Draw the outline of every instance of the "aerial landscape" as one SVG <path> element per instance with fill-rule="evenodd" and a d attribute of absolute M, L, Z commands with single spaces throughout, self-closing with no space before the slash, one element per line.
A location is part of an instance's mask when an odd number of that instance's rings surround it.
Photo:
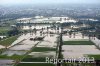
<path fill-rule="evenodd" d="M 69 0 L 71 1 L 65 0 L 43 0 L 39 1 L 33 0 L 15 0 L 17 1 L 11 0 L 0 0 L 0 66 L 47 66 L 100 66 L 100 1 L 98 0 Z"/>

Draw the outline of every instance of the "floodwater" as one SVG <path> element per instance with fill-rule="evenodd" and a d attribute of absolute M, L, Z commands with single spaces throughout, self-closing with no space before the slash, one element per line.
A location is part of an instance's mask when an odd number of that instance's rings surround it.
<path fill-rule="evenodd" d="M 55 58 L 56 56 L 56 52 L 54 51 L 48 51 L 44 52 L 32 52 L 28 55 L 30 55 L 34 57 L 51 57 Z"/>
<path fill-rule="evenodd" d="M 66 58 L 73 58 L 77 59 L 77 58 L 86 56 L 86 55 L 90 54 L 94 55 L 95 54 L 100 54 L 100 50 L 95 47 L 97 46 L 93 45 L 63 45 L 62 48 L 63 52 L 62 53 L 65 59 Z"/>
<path fill-rule="evenodd" d="M 14 60 L 0 60 L 0 66 L 13 66 Z"/>
<path fill-rule="evenodd" d="M 26 35 L 22 35 L 13 43 L 12 44 L 10 48 L 6 51 L 1 54 L 4 55 L 11 56 L 15 54 L 16 55 L 23 55 L 32 48 L 36 45 L 38 46 L 36 47 L 55 47 L 56 49 L 57 44 L 56 43 L 58 35 L 49 36 L 51 35 L 49 34 L 50 35 L 45 34 L 42 36 L 46 36 L 45 37 L 43 41 L 31 41 L 30 38 L 34 38 L 38 36 L 40 36 L 40 31 L 38 31 L 37 34 L 30 35 L 32 34 L 28 33 Z M 47 30 L 44 30 L 45 33 Z M 56 30 L 51 30 L 54 31 Z"/>
<path fill-rule="evenodd" d="M 100 50 L 94 45 L 63 45 L 62 48 L 63 52 L 62 53 L 64 58 L 73 58 L 78 59 L 76 58 L 87 56 L 89 53 L 90 55 L 93 54 L 91 55 L 97 54 L 95 55 L 100 54 Z M 75 38 L 72 36 L 70 39 L 69 35 L 67 35 L 63 36 L 63 40 L 66 41 L 89 41 L 89 37 L 85 36 L 83 37 L 85 38 L 82 38 L 82 34 L 80 33 L 76 34 Z M 99 44 L 100 40 L 98 40 L 95 36 L 95 40 L 91 38 L 91 41 L 95 43 L 95 44 L 100 46 Z"/>

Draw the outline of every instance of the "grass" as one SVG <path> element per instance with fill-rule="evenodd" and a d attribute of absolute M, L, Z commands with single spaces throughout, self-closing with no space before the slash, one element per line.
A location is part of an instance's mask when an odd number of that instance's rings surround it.
<path fill-rule="evenodd" d="M 33 63 L 35 64 L 31 63 L 33 64 L 24 63 L 26 64 L 22 63 L 24 64 L 19 64 L 16 66 L 56 66 L 54 64 L 44 63 Z"/>
<path fill-rule="evenodd" d="M 36 47 L 32 49 L 32 52 L 39 52 L 50 51 L 56 51 L 56 48 L 52 48 L 46 47 Z"/>
<path fill-rule="evenodd" d="M 0 55 L 0 59 L 6 59 L 17 60 L 21 60 L 23 57 L 23 55 L 16 55 L 10 56 L 4 55 Z"/>
<path fill-rule="evenodd" d="M 62 44 L 67 45 L 94 45 L 94 43 L 90 41 L 64 41 L 64 43 Z"/>
<path fill-rule="evenodd" d="M 10 29 L 9 27 L 0 27 L 0 35 L 4 34 L 5 36 L 7 33 Z"/>
<path fill-rule="evenodd" d="M 0 27 L 0 32 L 5 31 L 7 31 L 11 29 L 7 27 L 6 27 Z"/>
<path fill-rule="evenodd" d="M 35 58 L 31 56 L 28 55 L 28 56 L 23 59 L 22 62 L 45 62 L 46 60 L 46 58 L 44 57 L 35 57 Z M 26 64 L 22 63 L 21 65 L 21 63 L 16 66 L 28 66 L 26 65 L 33 66 L 41 66 L 39 65 L 46 66 L 56 66 L 53 64 L 49 64 L 43 63 L 45 64 L 38 63 L 40 64 L 33 63 L 35 64 L 31 63 L 33 64 L 24 63 Z"/>
<path fill-rule="evenodd" d="M 94 64 L 92 63 L 63 63 L 62 66 L 78 66 L 79 65 L 80 66 L 94 66 Z M 78 64 L 78 65 L 77 65 L 77 64 Z"/>
<path fill-rule="evenodd" d="M 9 38 L 8 38 L 4 40 L 0 41 L 0 45 L 7 46 L 11 45 L 18 37 L 19 36 L 14 36 Z"/>
<path fill-rule="evenodd" d="M 45 62 L 45 57 L 36 57 L 29 56 L 25 57 L 22 61 L 27 62 Z"/>
<path fill-rule="evenodd" d="M 46 58 L 44 57 L 35 57 L 28 55 L 26 57 L 22 59 L 22 62 L 45 62 L 46 60 Z M 52 51 L 56 51 L 56 48 L 52 48 L 44 47 L 35 47 L 30 51 L 33 52 L 39 52 Z M 28 64 L 24 63 L 26 64 L 19 64 L 16 66 L 22 66 L 26 65 L 27 66 L 27 65 L 32 66 L 30 65 L 35 66 L 41 66 L 39 65 L 48 66 L 55 66 L 52 64 Z"/>
<path fill-rule="evenodd" d="M 100 60 L 100 55 L 88 55 L 88 57 L 94 57 L 95 60 Z"/>

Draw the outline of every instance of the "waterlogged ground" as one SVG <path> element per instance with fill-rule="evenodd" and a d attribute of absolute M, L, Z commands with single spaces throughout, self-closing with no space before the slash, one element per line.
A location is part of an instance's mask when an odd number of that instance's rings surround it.
<path fill-rule="evenodd" d="M 0 60 L 0 66 L 13 66 L 14 64 L 14 62 L 13 64 L 14 60 Z"/>
<path fill-rule="evenodd" d="M 73 36 L 71 37 L 68 36 L 70 35 L 64 35 L 63 38 L 64 43 L 62 47 L 63 52 L 62 50 L 62 52 L 63 58 L 67 59 L 65 58 L 70 58 L 79 59 L 81 57 L 87 57 L 89 55 L 100 55 L 100 50 L 94 45 L 98 45 L 99 39 L 98 41 L 96 37 L 95 36 L 95 40 L 91 38 L 90 40 L 89 37 L 85 36 L 83 37 L 85 38 L 83 38 L 81 33 L 77 33 L 74 38 Z"/>
<path fill-rule="evenodd" d="M 13 42 L 11 46 L 9 46 L 9 49 L 8 49 L 2 53 L 0 57 L 2 58 L 2 61 L 4 57 L 6 62 L 7 61 L 6 57 L 7 58 L 11 60 L 13 59 L 14 60 L 7 63 L 9 63 L 8 65 L 10 64 L 11 65 L 10 66 L 14 64 L 11 64 L 10 63 L 16 63 L 14 62 L 13 61 L 16 61 L 23 58 L 24 59 L 25 58 L 26 59 L 30 59 L 26 57 L 28 56 L 27 55 L 32 57 L 30 58 L 40 58 L 41 60 L 41 58 L 45 59 L 45 57 L 56 57 L 56 53 L 57 41 L 57 37 L 60 35 L 50 34 L 45 34 L 41 35 L 44 36 L 44 40 L 42 41 L 34 41 L 30 40 L 30 38 L 34 38 L 38 36 L 41 36 L 39 31 L 38 33 L 37 31 L 37 34 L 33 34 L 35 33 L 31 34 L 29 33 L 19 36 L 16 41 Z M 1 65 L 0 63 L 0 66 L 5 66 L 6 63 L 2 63 Z M 36 50 L 35 48 L 36 46 Z"/>
<path fill-rule="evenodd" d="M 89 55 L 90 54 L 95 55 L 96 54 L 100 54 L 100 50 L 97 49 L 96 46 L 92 45 L 63 45 L 62 47 L 64 52 L 62 52 L 64 58 L 73 58 L 78 59 L 79 57 L 83 57 Z"/>
<path fill-rule="evenodd" d="M 44 30 L 45 34 L 43 34 L 41 35 L 39 31 L 36 34 L 33 33 L 33 34 L 27 33 L 27 34 L 24 34 L 18 37 L 17 40 L 13 42 L 11 46 L 9 46 L 9 49 L 6 50 L 6 51 L 3 52 L 1 55 L 0 58 L 2 58 L 2 59 L 0 59 L 0 63 L 2 63 L 2 64 L 0 64 L 0 66 L 6 66 L 7 65 L 7 66 L 13 66 L 13 63 L 15 63 L 15 61 L 21 60 L 21 62 L 26 62 L 27 61 L 27 62 L 45 61 L 45 57 L 50 57 L 51 58 L 52 57 L 53 58 L 57 57 L 57 41 L 58 41 L 58 37 L 59 35 L 56 34 L 48 34 L 46 33 L 46 30 Z M 98 41 L 96 40 L 95 41 L 93 40 L 92 41 L 94 41 L 94 43 L 93 44 L 90 44 L 90 43 L 93 43 L 89 41 L 89 38 L 87 36 L 84 36 L 84 38 L 83 38 L 81 33 L 77 33 L 75 37 L 72 36 L 72 37 L 69 37 L 69 35 L 63 35 L 63 41 L 66 41 L 65 43 L 68 43 L 68 44 L 63 44 L 63 46 L 62 46 L 62 55 L 63 55 L 63 58 L 67 59 L 66 58 L 73 57 L 73 58 L 79 58 L 80 57 L 88 56 L 89 54 L 100 54 L 100 50 L 95 46 L 95 44 L 94 44 L 96 42 L 98 43 Z M 40 36 L 44 37 L 44 39 L 42 41 L 33 41 L 33 40 L 30 40 L 30 38 L 35 38 L 35 37 Z M 75 42 L 75 44 L 74 45 L 69 45 L 69 43 L 71 44 L 73 44 L 73 43 L 70 43 L 71 41 L 77 41 L 77 42 Z M 20 64 L 17 65 L 20 66 L 20 65 L 25 65 L 20 63 Z M 55 30 L 49 30 L 55 32 Z M 34 64 L 30 64 L 30 65 L 34 65 Z M 70 41 L 69 43 L 67 41 Z M 87 43 L 87 44 L 84 44 Z M 97 44 L 97 45 L 99 45 Z M 10 59 L 8 60 L 8 59 Z M 57 33 L 57 32 L 56 32 Z M 28 64 L 28 63 L 27 63 Z"/>

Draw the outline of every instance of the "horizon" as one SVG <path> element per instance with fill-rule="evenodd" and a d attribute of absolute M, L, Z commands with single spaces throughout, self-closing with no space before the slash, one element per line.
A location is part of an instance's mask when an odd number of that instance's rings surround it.
<path fill-rule="evenodd" d="M 29 4 L 33 5 L 37 5 L 40 4 L 38 5 L 51 4 L 100 4 L 100 1 L 98 0 L 43 0 L 39 1 L 35 0 L 1 0 L 0 3 L 0 5 L 29 5 Z"/>

